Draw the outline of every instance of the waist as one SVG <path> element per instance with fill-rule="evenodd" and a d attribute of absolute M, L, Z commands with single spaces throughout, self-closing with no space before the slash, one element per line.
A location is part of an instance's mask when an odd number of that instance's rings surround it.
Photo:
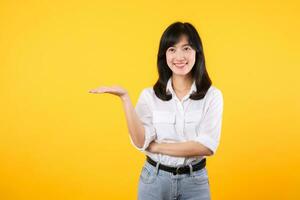
<path fill-rule="evenodd" d="M 155 161 L 148 156 L 147 157 L 147 162 L 158 169 L 164 170 L 165 171 L 173 173 L 174 175 L 179 174 L 186 174 L 194 172 L 192 171 L 197 171 L 203 169 L 206 165 L 206 160 L 205 158 L 203 159 L 199 162 L 192 165 L 193 164 L 177 166 L 176 167 L 165 165 Z"/>
<path fill-rule="evenodd" d="M 190 157 L 179 157 L 171 156 L 163 154 L 155 154 L 147 152 L 146 151 L 146 156 L 150 157 L 152 159 L 157 162 L 159 162 L 162 164 L 175 167 L 178 166 L 193 164 L 197 163 L 204 159 L 205 158 L 204 156 Z"/>

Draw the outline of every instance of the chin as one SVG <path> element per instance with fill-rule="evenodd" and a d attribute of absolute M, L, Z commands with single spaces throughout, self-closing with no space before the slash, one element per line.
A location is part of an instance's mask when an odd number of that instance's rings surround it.
<path fill-rule="evenodd" d="M 189 74 L 187 73 L 174 73 L 173 71 L 173 75 L 180 76 L 187 76 Z"/>
<path fill-rule="evenodd" d="M 173 74 L 181 76 L 183 76 L 187 75 L 191 72 L 189 71 L 179 71 L 175 70 L 174 69 Z"/>

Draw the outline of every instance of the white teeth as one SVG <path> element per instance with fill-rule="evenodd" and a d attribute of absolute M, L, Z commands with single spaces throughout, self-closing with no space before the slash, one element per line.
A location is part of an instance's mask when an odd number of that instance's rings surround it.
<path fill-rule="evenodd" d="M 187 64 L 185 63 L 183 64 L 173 64 L 177 67 L 183 67 Z"/>

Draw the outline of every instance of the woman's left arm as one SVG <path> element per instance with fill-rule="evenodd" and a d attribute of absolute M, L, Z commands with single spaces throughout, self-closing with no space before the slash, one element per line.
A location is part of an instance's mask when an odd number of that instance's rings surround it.
<path fill-rule="evenodd" d="M 202 121 L 203 125 L 202 124 L 201 129 L 197 129 L 197 135 L 194 140 L 174 143 L 158 143 L 153 141 L 148 148 L 150 152 L 164 154 L 172 156 L 188 157 L 199 156 L 210 156 L 215 154 L 220 138 L 222 120 L 223 106 L 223 96 L 221 90 L 215 90 L 211 99 L 208 110 L 205 115 Z"/>
<path fill-rule="evenodd" d="M 173 156 L 184 157 L 203 156 L 209 156 L 213 154 L 213 152 L 208 148 L 202 145 L 198 142 L 192 141 L 181 142 L 173 143 L 159 143 L 152 141 L 154 142 L 151 142 L 147 150 L 151 152 L 152 153 L 159 153 L 168 155 Z"/>

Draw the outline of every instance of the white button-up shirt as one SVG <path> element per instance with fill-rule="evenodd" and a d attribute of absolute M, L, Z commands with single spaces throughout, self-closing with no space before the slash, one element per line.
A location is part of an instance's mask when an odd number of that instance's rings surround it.
<path fill-rule="evenodd" d="M 133 142 L 129 134 L 130 141 L 133 146 L 147 155 L 156 161 L 158 161 L 162 164 L 172 166 L 186 165 L 197 162 L 205 156 L 185 157 L 169 156 L 169 155 L 157 153 L 152 153 L 146 150 L 146 149 L 153 140 L 159 143 L 172 143 L 188 141 L 196 141 L 210 149 L 215 153 L 219 143 L 220 139 L 223 109 L 223 96 L 221 91 L 214 86 L 211 85 L 203 99 L 199 100 L 193 100 L 189 98 L 190 94 L 194 91 L 196 91 L 196 86 L 194 81 L 188 94 L 180 101 L 176 95 L 172 87 L 172 80 L 171 77 L 168 81 L 166 89 L 172 94 L 172 99 L 168 101 L 163 101 L 156 96 L 152 87 L 150 87 L 143 89 L 136 104 L 135 109 L 138 116 L 145 128 L 145 141 L 142 148 L 138 148 Z"/>

